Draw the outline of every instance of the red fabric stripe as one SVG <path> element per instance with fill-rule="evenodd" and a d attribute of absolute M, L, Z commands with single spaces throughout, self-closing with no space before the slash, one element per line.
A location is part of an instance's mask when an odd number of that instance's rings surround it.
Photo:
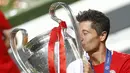
<path fill-rule="evenodd" d="M 60 24 L 61 28 L 60 26 L 59 36 L 60 48 L 59 53 L 60 51 L 59 55 L 60 53 L 60 73 L 66 73 L 66 51 L 65 53 L 66 49 L 65 51 L 64 40 L 62 34 L 61 35 L 62 28 L 67 28 L 66 25 L 66 23 L 65 22 L 61 22 Z"/>
<path fill-rule="evenodd" d="M 52 73 L 56 73 L 55 67 L 54 56 L 54 49 L 55 43 L 57 40 L 57 35 L 54 33 L 58 33 L 56 32 L 57 30 L 56 26 L 55 28 L 53 28 L 51 32 L 50 37 L 48 48 L 48 60 L 49 72 Z"/>
<path fill-rule="evenodd" d="M 55 42 L 58 41 L 59 41 L 60 45 L 59 44 L 59 48 L 60 54 L 59 52 L 60 58 L 60 73 L 66 73 L 66 57 L 65 53 L 66 55 L 65 50 L 64 41 L 61 31 L 63 28 L 67 28 L 66 23 L 63 21 L 62 21 L 59 26 L 60 27 L 57 27 L 53 28 L 51 32 L 50 37 L 48 48 L 48 61 L 49 69 L 49 73 L 56 73 L 55 63 L 54 59 L 55 57 L 54 56 L 54 52 Z M 59 40 L 58 39 L 59 37 Z"/>

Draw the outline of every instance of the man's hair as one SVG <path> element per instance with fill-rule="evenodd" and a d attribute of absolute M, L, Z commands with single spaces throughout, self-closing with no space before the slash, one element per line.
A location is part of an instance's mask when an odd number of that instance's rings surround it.
<path fill-rule="evenodd" d="M 84 11 L 77 14 L 79 15 L 76 16 L 76 20 L 77 18 L 78 22 L 87 21 L 91 21 L 92 22 L 91 27 L 96 30 L 97 34 L 100 35 L 101 35 L 103 31 L 106 31 L 107 33 L 106 39 L 107 39 L 110 29 L 110 21 L 108 17 L 104 14 L 103 13 L 96 10 L 93 10 L 89 9 L 88 11 Z"/>

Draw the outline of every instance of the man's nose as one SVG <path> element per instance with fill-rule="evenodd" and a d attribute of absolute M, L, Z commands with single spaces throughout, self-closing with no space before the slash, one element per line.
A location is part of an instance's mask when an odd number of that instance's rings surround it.
<path fill-rule="evenodd" d="M 83 36 L 80 32 L 80 39 L 82 43 L 83 40 Z"/>

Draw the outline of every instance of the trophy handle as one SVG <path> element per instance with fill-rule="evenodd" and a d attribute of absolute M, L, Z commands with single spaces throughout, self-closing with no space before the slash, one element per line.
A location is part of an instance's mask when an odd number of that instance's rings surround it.
<path fill-rule="evenodd" d="M 80 53 L 76 53 L 79 54 L 80 58 L 82 58 L 83 54 L 83 52 L 80 41 L 79 33 L 78 24 L 76 24 L 75 20 L 71 12 L 71 11 L 70 7 L 66 4 L 62 2 L 55 2 L 57 3 L 53 3 L 50 7 L 49 12 L 51 16 L 52 19 L 57 22 L 60 23 L 62 20 L 56 17 L 55 14 L 55 9 L 59 6 L 61 6 L 66 9 L 70 18 L 72 22 L 73 26 L 76 36 L 76 42 L 77 44 L 76 45 L 79 52 Z M 80 49 L 80 50 L 79 51 L 79 49 Z"/>
<path fill-rule="evenodd" d="M 13 30 L 10 35 L 11 35 L 10 41 L 10 45 L 13 52 L 15 58 L 18 63 L 23 70 L 24 72 L 29 73 L 28 69 L 27 68 L 21 59 L 21 57 L 19 55 L 17 46 L 15 37 L 17 32 L 20 31 L 22 31 L 23 38 L 22 41 L 22 50 L 24 50 L 24 47 L 23 46 L 27 43 L 28 39 L 28 35 L 25 29 L 19 29 L 17 28 Z"/>

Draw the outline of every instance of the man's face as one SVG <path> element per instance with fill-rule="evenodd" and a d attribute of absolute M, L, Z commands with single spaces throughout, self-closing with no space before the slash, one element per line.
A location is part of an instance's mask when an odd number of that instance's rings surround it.
<path fill-rule="evenodd" d="M 96 50 L 97 47 L 98 49 L 100 42 L 100 38 L 97 34 L 96 30 L 92 28 L 91 27 L 92 22 L 90 21 L 84 21 L 80 23 L 79 22 L 79 27 L 80 35 L 82 46 L 84 49 L 84 50 L 88 52 Z"/>

